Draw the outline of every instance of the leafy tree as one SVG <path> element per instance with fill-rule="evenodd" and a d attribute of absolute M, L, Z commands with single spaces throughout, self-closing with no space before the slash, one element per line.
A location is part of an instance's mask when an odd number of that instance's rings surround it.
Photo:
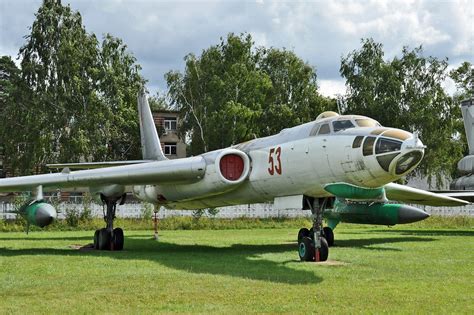
<path fill-rule="evenodd" d="M 156 94 L 147 98 L 151 109 L 152 111 L 171 110 L 173 110 L 172 106 L 170 106 L 164 94 L 159 92 L 156 92 Z"/>
<path fill-rule="evenodd" d="M 95 35 L 87 33 L 82 24 L 81 15 L 57 0 L 45 0 L 39 9 L 24 46 L 20 48 L 19 56 L 21 63 L 21 78 L 28 90 L 28 98 L 16 104 L 10 103 L 4 109 L 2 120 L 2 134 L 13 143 L 25 144 L 16 148 L 10 144 L 6 146 L 6 156 L 11 158 L 10 163 L 24 173 L 30 173 L 33 166 L 53 162 L 134 158 L 139 157 L 138 136 L 138 122 L 136 112 L 136 95 L 143 81 L 138 72 L 140 68 L 121 40 L 107 34 L 100 44 Z"/>
<path fill-rule="evenodd" d="M 26 147 L 25 142 L 29 137 L 32 138 L 35 134 L 29 131 L 37 126 L 27 127 L 27 116 L 18 114 L 25 112 L 28 107 L 32 105 L 32 92 L 26 83 L 21 77 L 21 71 L 9 56 L 1 56 L 0 61 L 0 135 L 2 141 L 4 166 L 9 164 L 12 169 L 21 168 L 20 159 L 15 159 L 15 155 L 11 156 L 11 152 L 23 152 Z M 13 165 L 4 162 L 14 161 Z"/>
<path fill-rule="evenodd" d="M 419 133 L 420 137 L 426 146 L 425 157 L 418 171 L 421 175 L 426 175 L 431 182 L 433 175 L 440 185 L 444 175 L 455 173 L 455 164 L 462 156 L 463 144 L 455 139 L 456 129 L 456 122 L 460 116 L 460 112 L 457 106 L 441 87 L 447 75 L 447 61 L 431 57 L 424 57 L 422 47 L 413 49 L 403 48 L 401 57 L 396 57 L 391 60 L 385 60 L 382 45 L 366 38 L 362 43 L 362 49 L 354 51 L 342 58 L 340 73 L 346 79 L 347 93 L 344 98 L 344 112 L 370 116 L 386 126 L 399 128 Z"/>
<path fill-rule="evenodd" d="M 455 83 L 457 88 L 458 98 L 465 98 L 474 97 L 474 66 L 469 62 L 463 62 L 458 68 L 451 71 L 450 76 Z"/>
<path fill-rule="evenodd" d="M 314 119 L 321 110 L 335 107 L 335 103 L 320 96 L 317 91 L 316 76 L 314 68 L 305 63 L 292 52 L 273 48 L 255 47 L 250 35 L 244 34 L 237 36 L 230 33 L 225 40 L 221 38 L 220 44 L 209 47 L 198 57 L 190 53 L 184 59 L 186 64 L 184 72 L 171 71 L 166 74 L 171 104 L 177 108 L 180 112 L 182 134 L 188 134 L 191 140 L 190 153 L 195 154 L 224 147 L 257 137 L 269 135 L 291 126 Z"/>
<path fill-rule="evenodd" d="M 272 85 L 265 101 L 266 106 L 262 116 L 262 121 L 272 122 L 262 131 L 262 135 L 269 135 L 274 134 L 285 128 L 313 120 L 323 111 L 328 110 L 335 110 L 336 106 L 334 100 L 322 97 L 318 92 L 316 69 L 307 63 L 290 51 L 271 48 L 267 49 L 262 47 L 257 50 L 262 58 L 259 64 L 259 68 L 270 77 Z"/>

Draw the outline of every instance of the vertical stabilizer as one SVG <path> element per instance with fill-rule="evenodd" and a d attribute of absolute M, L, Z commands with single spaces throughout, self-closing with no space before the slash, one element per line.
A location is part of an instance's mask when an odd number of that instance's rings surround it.
<path fill-rule="evenodd" d="M 474 100 L 473 98 L 462 101 L 461 104 L 462 115 L 463 117 L 465 130 L 468 144 L 469 148 L 469 153 L 470 155 L 474 155 Z"/>
<path fill-rule="evenodd" d="M 142 87 L 138 95 L 138 108 L 140 124 L 140 131 L 142 151 L 142 155 L 144 160 L 168 160 L 163 153 L 157 131 L 144 88 Z"/>

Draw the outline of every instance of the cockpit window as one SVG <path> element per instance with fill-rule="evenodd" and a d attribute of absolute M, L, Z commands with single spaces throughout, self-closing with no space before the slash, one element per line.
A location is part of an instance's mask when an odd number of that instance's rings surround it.
<path fill-rule="evenodd" d="M 361 145 L 362 141 L 364 137 L 362 136 L 356 136 L 353 142 L 352 147 L 353 148 L 359 148 Z"/>
<path fill-rule="evenodd" d="M 358 126 L 361 127 L 380 127 L 381 125 L 376 121 L 372 119 L 366 118 L 361 118 L 355 120 Z"/>
<path fill-rule="evenodd" d="M 353 123 L 349 120 L 337 120 L 332 122 L 333 126 L 334 132 L 336 132 L 347 129 L 355 127 Z"/>
<path fill-rule="evenodd" d="M 330 128 L 328 124 L 323 124 L 320 128 L 318 134 L 319 135 L 325 134 L 329 134 L 330 132 Z"/>
<path fill-rule="evenodd" d="M 363 146 L 363 155 L 366 156 L 373 154 L 373 149 L 376 137 L 367 136 L 365 140 Z"/>
<path fill-rule="evenodd" d="M 400 158 L 397 162 L 396 166 L 395 171 L 397 175 L 400 175 L 406 172 L 411 169 L 419 163 L 423 157 L 423 152 L 419 151 L 413 151 L 406 154 Z"/>
<path fill-rule="evenodd" d="M 376 145 L 375 152 L 377 154 L 387 153 L 390 152 L 399 151 L 401 148 L 402 142 L 383 138 L 379 138 Z"/>
<path fill-rule="evenodd" d="M 391 163 L 395 157 L 396 157 L 401 153 L 390 153 L 392 154 L 387 154 L 379 156 L 376 157 L 381 167 L 387 172 L 389 172 L 389 168 Z"/>

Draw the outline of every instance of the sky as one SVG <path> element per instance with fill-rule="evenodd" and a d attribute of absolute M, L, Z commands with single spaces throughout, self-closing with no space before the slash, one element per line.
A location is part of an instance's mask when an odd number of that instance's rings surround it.
<path fill-rule="evenodd" d="M 343 94 L 345 90 L 344 82 L 339 73 L 341 57 L 361 47 L 361 39 L 370 37 L 383 44 L 386 58 L 390 59 L 401 53 L 403 46 L 416 47 L 423 44 L 424 54 L 447 59 L 452 69 L 466 61 L 474 63 L 474 0 L 445 1 L 401 0 L 379 1 L 269 1 L 265 0 L 247 1 L 174 1 L 130 0 L 63 0 L 62 4 L 69 4 L 81 13 L 86 30 L 100 36 L 109 33 L 122 39 L 142 67 L 142 74 L 148 81 L 148 89 L 153 92 L 167 90 L 164 74 L 170 70 L 184 70 L 183 57 L 189 53 L 200 55 L 203 50 L 220 42 L 220 38 L 231 32 L 238 34 L 245 32 L 250 33 L 258 46 L 263 46 L 289 49 L 316 68 L 321 94 L 328 96 Z M 30 34 L 28 28 L 32 24 L 42 0 L 0 0 L 0 55 L 17 56 L 19 48 L 25 43 L 24 35 Z M 444 84 L 449 93 L 454 92 L 454 84 L 448 80 Z"/>

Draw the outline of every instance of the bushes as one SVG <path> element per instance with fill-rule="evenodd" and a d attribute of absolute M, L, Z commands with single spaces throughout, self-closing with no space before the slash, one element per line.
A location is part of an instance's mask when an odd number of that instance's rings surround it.
<path fill-rule="evenodd" d="M 77 227 L 81 222 L 86 224 L 92 221 L 92 210 L 91 206 L 92 202 L 92 196 L 88 193 L 84 193 L 82 200 L 82 211 L 72 205 L 66 208 L 65 213 L 65 220 L 67 225 L 71 227 Z M 59 203 L 56 205 L 54 205 L 56 209 L 58 209 Z"/>
<path fill-rule="evenodd" d="M 152 218 L 154 208 L 153 204 L 147 202 L 143 202 L 140 210 L 140 214 L 139 218 L 142 220 L 147 220 Z"/>
<path fill-rule="evenodd" d="M 267 218 L 263 219 L 257 218 L 237 218 L 233 219 L 211 218 L 202 216 L 197 220 L 193 217 L 170 217 L 159 220 L 158 230 L 201 230 L 214 229 L 218 230 L 231 229 L 266 229 L 289 228 L 298 229 L 302 227 L 310 227 L 311 223 L 310 219 L 304 218 Z M 428 219 L 423 221 L 407 225 L 397 225 L 396 228 L 443 229 L 474 229 L 474 218 L 463 216 L 449 217 L 433 216 Z M 78 217 L 76 226 L 65 220 L 55 220 L 53 224 L 44 228 L 44 230 L 58 231 L 65 230 L 93 230 L 104 227 L 105 224 L 102 218 L 85 219 Z M 113 224 L 117 227 L 121 227 L 125 230 L 153 230 L 153 221 L 151 217 L 148 219 L 143 219 L 117 218 Z M 17 220 L 0 220 L 0 232 L 20 232 L 25 231 L 26 226 Z M 31 225 L 30 231 L 40 231 L 41 229 Z"/>
<path fill-rule="evenodd" d="M 264 228 L 281 228 L 290 227 L 299 228 L 310 225 L 310 221 L 304 218 L 291 219 L 285 218 L 258 219 L 254 218 L 247 218 L 225 219 L 202 217 L 198 220 L 192 217 L 169 217 L 159 221 L 158 230 L 195 230 L 218 229 L 241 229 Z M 105 223 L 102 218 L 94 218 L 90 220 L 82 220 L 73 216 L 73 222 L 77 224 L 72 226 L 71 222 L 65 219 L 61 220 L 55 220 L 53 224 L 44 228 L 44 230 L 56 231 L 79 230 L 94 230 L 103 227 Z M 150 220 L 123 218 L 117 218 L 114 223 L 115 226 L 121 227 L 125 230 L 153 230 L 153 222 L 150 216 Z M 25 226 L 19 225 L 12 221 L 6 221 L 2 220 L 0 223 L 0 231 L 7 232 L 20 232 L 25 230 Z M 39 231 L 43 229 L 37 227 L 31 227 L 31 231 Z"/>

